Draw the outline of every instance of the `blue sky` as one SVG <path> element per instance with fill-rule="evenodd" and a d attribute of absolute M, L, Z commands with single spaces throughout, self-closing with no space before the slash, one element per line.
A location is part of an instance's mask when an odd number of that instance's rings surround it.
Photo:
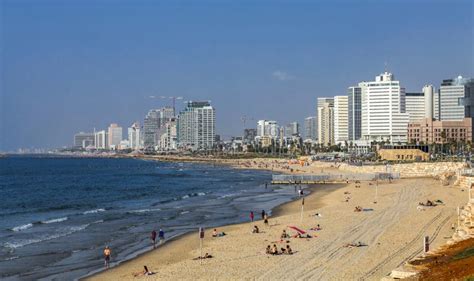
<path fill-rule="evenodd" d="M 59 147 L 72 144 L 73 133 L 106 128 L 112 121 L 126 127 L 136 120 L 141 122 L 148 109 L 169 105 L 169 101 L 148 99 L 150 95 L 183 96 L 185 100 L 211 100 L 217 111 L 217 132 L 225 137 L 241 134 L 242 124 L 240 117 L 244 115 L 257 119 L 273 119 L 282 123 L 302 121 L 305 117 L 315 115 L 316 97 L 345 94 L 346 88 L 363 80 L 371 80 L 384 69 L 384 63 L 408 91 L 419 91 L 424 84 L 431 83 L 438 87 L 441 80 L 459 75 L 474 77 L 474 15 L 473 1 L 198 1 L 5 1 L 1 2 L 1 45 L 0 150 L 13 150 L 19 147 Z"/>

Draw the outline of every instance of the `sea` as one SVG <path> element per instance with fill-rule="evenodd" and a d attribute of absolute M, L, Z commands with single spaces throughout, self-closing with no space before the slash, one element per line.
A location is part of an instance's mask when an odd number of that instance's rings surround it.
<path fill-rule="evenodd" d="M 271 179 L 271 171 L 243 170 L 221 165 L 150 161 L 138 159 L 90 158 L 75 158 L 40 156 L 11 156 L 0 159 L 0 280 L 74 280 L 103 268 L 102 248 L 109 246 L 113 252 L 112 266 L 151 249 L 150 234 L 152 230 L 163 229 L 168 240 L 203 227 L 207 229 L 221 225 L 249 221 L 249 212 L 254 211 L 257 218 L 263 209 L 269 212 L 276 206 L 294 199 L 296 195 L 293 187 L 267 184 Z"/>

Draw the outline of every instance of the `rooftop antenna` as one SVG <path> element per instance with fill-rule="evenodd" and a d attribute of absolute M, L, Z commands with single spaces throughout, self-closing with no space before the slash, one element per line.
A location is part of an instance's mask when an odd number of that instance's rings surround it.
<path fill-rule="evenodd" d="M 384 72 L 387 72 L 387 68 L 389 68 L 387 66 L 388 64 L 385 60 L 384 65 Z"/>

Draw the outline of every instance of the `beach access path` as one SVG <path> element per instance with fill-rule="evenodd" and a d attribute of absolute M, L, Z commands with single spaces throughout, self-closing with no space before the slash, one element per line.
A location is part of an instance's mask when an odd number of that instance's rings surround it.
<path fill-rule="evenodd" d="M 405 261 L 421 253 L 423 237 L 428 234 L 434 248 L 444 244 L 452 233 L 451 225 L 456 222 L 456 207 L 465 201 L 466 194 L 459 189 L 443 186 L 437 180 L 426 178 L 417 178 L 378 183 L 377 204 L 373 203 L 375 195 L 375 182 L 363 182 L 361 188 L 356 188 L 354 183 L 335 189 L 327 185 L 318 185 L 313 193 L 305 198 L 303 221 L 300 223 L 301 200 L 291 202 L 277 208 L 276 215 L 270 218 L 270 227 L 266 227 L 262 221 L 220 227 L 217 231 L 224 231 L 228 235 L 218 238 L 209 237 L 211 230 L 207 231 L 202 252 L 212 254 L 214 258 L 203 260 L 201 265 L 199 260 L 191 260 L 199 255 L 199 241 L 197 232 L 186 235 L 161 247 L 99 274 L 92 276 L 89 280 L 196 280 L 226 280 L 249 279 L 268 280 L 285 279 L 328 280 L 379 280 Z M 272 256 L 265 254 L 265 248 L 276 243 L 278 248 L 286 247 L 286 242 L 280 243 L 280 235 L 283 229 L 292 234 L 294 233 L 286 226 L 292 225 L 307 230 L 321 224 L 322 231 L 308 231 L 314 238 L 305 239 L 299 238 L 287 239 L 295 254 Z M 418 210 L 418 202 L 428 200 L 442 200 L 445 204 Z M 149 276 L 133 277 L 133 273 L 140 272 L 145 264 L 157 274 Z M 351 248 L 343 247 L 347 243 L 356 243 L 360 241 L 368 246 Z M 250 233 L 255 224 L 264 232 L 257 234 Z M 354 212 L 355 206 L 360 206 L 368 211 Z M 315 217 L 315 212 L 322 215 Z"/>

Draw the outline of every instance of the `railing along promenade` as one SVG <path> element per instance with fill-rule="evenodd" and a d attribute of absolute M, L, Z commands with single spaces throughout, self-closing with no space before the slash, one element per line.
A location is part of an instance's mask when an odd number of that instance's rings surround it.
<path fill-rule="evenodd" d="M 383 180 L 400 179 L 400 173 L 349 173 L 347 174 L 328 174 L 306 175 L 286 175 L 284 174 L 272 175 L 272 184 L 293 184 L 298 183 L 305 184 L 328 183 L 341 183 L 349 181 L 364 181 Z"/>

